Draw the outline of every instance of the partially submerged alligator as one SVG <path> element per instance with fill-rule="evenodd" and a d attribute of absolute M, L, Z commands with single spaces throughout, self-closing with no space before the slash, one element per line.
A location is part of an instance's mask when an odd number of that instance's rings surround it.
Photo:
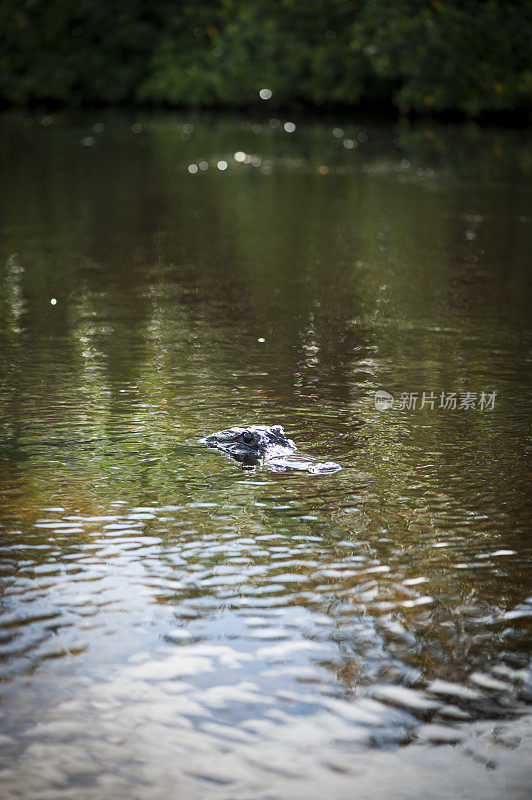
<path fill-rule="evenodd" d="M 339 471 L 341 466 L 333 462 L 321 462 L 311 456 L 298 452 L 295 443 L 285 435 L 282 425 L 267 426 L 261 425 L 253 425 L 245 427 L 236 426 L 218 432 L 206 437 L 200 441 L 218 450 L 224 455 L 241 464 L 243 468 L 251 469 L 266 462 L 274 469 L 292 469 L 317 474 L 327 474 Z"/>

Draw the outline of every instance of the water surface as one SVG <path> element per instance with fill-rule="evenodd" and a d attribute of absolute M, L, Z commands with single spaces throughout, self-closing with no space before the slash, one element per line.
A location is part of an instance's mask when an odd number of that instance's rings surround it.
<path fill-rule="evenodd" d="M 525 797 L 529 783 L 530 719 L 529 625 L 532 608 L 527 569 L 530 559 L 530 261 L 532 226 L 530 136 L 516 131 L 302 122 L 289 134 L 283 120 L 94 115 L 89 117 L 3 117 L 0 138 L 6 166 L 0 202 L 0 547 L 0 780 L 9 798 L 60 798 L 348 798 Z M 335 475 L 312 475 L 269 469 L 248 472 L 198 442 L 205 435 L 234 424 L 281 424 L 302 450 L 344 467 Z M 395 396 L 393 408 L 380 411 L 373 401 L 379 388 Z M 441 393 L 456 393 L 457 408 L 442 408 Z M 403 407 L 414 393 L 416 408 Z"/>

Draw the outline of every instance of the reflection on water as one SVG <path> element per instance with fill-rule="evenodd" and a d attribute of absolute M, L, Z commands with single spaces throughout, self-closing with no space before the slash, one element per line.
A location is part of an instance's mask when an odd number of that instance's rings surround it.
<path fill-rule="evenodd" d="M 525 796 L 530 741 L 527 633 L 532 607 L 527 587 L 529 511 L 529 259 L 532 224 L 530 142 L 511 132 L 298 124 L 290 135 L 275 121 L 157 118 L 135 121 L 113 117 L 74 121 L 4 118 L 0 138 L 10 157 L 1 204 L 0 409 L 0 569 L 0 779 L 10 797 L 318 797 L 447 797 L 459 789 L 467 797 Z M 239 423 L 281 425 L 302 450 L 343 465 L 335 475 L 309 475 L 262 468 L 250 474 L 198 442 L 207 433 Z M 476 393 L 477 408 L 401 408 L 404 393 Z M 385 412 L 374 407 L 376 389 L 391 391 L 397 402 Z M 478 409 L 481 392 L 497 393 L 493 410 Z"/>

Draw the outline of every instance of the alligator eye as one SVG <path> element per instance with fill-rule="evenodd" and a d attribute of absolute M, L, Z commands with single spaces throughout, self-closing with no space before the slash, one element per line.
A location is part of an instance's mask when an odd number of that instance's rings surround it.
<path fill-rule="evenodd" d="M 245 431 L 242 435 L 242 438 L 245 443 L 249 444 L 254 441 L 254 437 L 253 436 L 249 431 Z"/>

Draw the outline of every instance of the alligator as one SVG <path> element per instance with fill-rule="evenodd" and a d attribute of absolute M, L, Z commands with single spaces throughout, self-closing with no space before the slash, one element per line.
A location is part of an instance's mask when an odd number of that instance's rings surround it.
<path fill-rule="evenodd" d="M 252 469 L 266 462 L 272 469 L 279 470 L 291 469 L 316 474 L 330 474 L 340 470 L 342 466 L 333 462 L 321 462 L 313 457 L 299 452 L 294 442 L 287 437 L 281 425 L 268 426 L 262 425 L 252 425 L 245 427 L 235 426 L 218 432 L 205 437 L 200 441 L 210 447 L 218 450 L 225 456 L 241 464 L 244 469 Z"/>

